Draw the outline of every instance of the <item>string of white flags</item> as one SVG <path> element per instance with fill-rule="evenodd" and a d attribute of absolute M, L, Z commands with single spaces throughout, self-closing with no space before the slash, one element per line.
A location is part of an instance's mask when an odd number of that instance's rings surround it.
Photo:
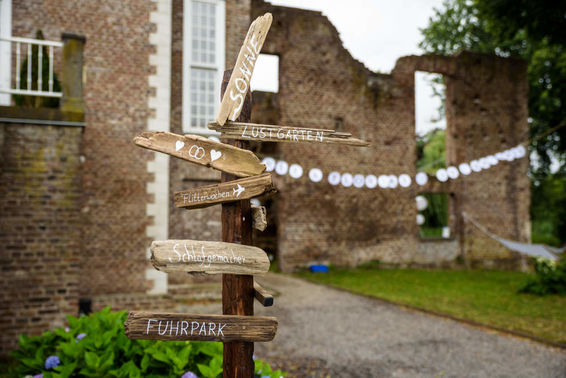
<path fill-rule="evenodd" d="M 366 188 L 373 189 L 378 187 L 382 189 L 394 189 L 398 187 L 407 188 L 415 183 L 420 186 L 426 185 L 429 180 L 429 175 L 424 172 L 419 172 L 413 177 L 406 173 L 398 175 L 388 174 L 381 174 L 377 175 L 371 174 L 366 175 L 343 172 L 333 171 L 326 174 L 320 169 L 316 168 L 310 168 L 307 175 L 309 180 L 315 183 L 320 183 L 326 178 L 329 184 L 334 186 L 341 185 L 344 187 Z M 446 168 L 441 168 L 436 171 L 434 175 L 438 181 L 443 182 L 456 179 L 461 176 L 467 176 L 475 172 L 479 172 L 496 166 L 499 162 L 506 161 L 508 162 L 525 157 L 527 152 L 524 146 L 520 144 L 504 151 L 467 162 L 462 163 L 457 166 L 450 166 Z M 302 177 L 306 170 L 300 165 L 295 163 L 290 164 L 284 160 L 277 160 L 271 157 L 265 157 L 262 161 L 266 166 L 266 172 L 274 172 L 281 176 L 289 175 L 292 179 L 298 179 Z"/>

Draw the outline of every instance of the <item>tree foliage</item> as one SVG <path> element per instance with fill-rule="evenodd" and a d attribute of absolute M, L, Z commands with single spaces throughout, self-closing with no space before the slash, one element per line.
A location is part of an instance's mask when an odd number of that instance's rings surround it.
<path fill-rule="evenodd" d="M 417 169 L 432 175 L 440 168 L 445 168 L 446 164 L 445 160 L 446 154 L 445 130 L 441 129 L 432 129 L 422 136 L 417 137 Z"/>
<path fill-rule="evenodd" d="M 559 173 L 555 174 L 550 174 L 539 180 L 534 180 L 531 186 L 532 203 L 531 206 L 532 232 L 532 238 L 533 242 L 543 243 L 551 245 L 558 246 L 566 242 L 566 180 L 562 174 Z"/>
<path fill-rule="evenodd" d="M 566 1 L 542 0 L 538 1 L 520 0 L 444 0 L 443 9 L 436 10 L 427 27 L 422 29 L 423 39 L 420 46 L 424 51 L 449 55 L 464 50 L 496 54 L 505 57 L 520 57 L 528 61 L 529 105 L 531 138 L 535 138 L 566 122 L 566 24 Z M 532 173 L 539 177 L 548 175 L 553 157 L 557 158 L 563 166 L 566 159 L 566 126 L 532 142 L 531 148 L 537 151 L 540 162 L 532 167 Z"/>

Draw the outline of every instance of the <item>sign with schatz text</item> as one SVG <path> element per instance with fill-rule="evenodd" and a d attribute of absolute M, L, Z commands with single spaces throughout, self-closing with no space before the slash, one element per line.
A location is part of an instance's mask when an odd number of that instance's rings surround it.
<path fill-rule="evenodd" d="M 272 178 L 270 173 L 263 173 L 265 174 L 240 179 L 213 185 L 205 186 L 175 193 L 175 206 L 181 208 L 193 209 L 206 207 L 221 203 L 232 202 L 252 198 L 267 193 L 275 192 L 276 190 L 272 182 Z"/>
<path fill-rule="evenodd" d="M 153 241 L 150 246 L 152 263 L 156 269 L 165 272 L 181 271 L 191 273 L 221 274 L 219 273 L 247 275 L 264 274 L 269 270 L 270 262 L 268 256 L 262 249 L 252 246 L 222 242 L 187 240 L 167 240 L 165 241 Z"/>
<path fill-rule="evenodd" d="M 178 135 L 173 133 L 154 131 L 152 132 L 145 132 L 139 135 L 134 138 L 134 143 L 139 146 L 156 151 L 164 153 L 201 165 L 213 168 L 240 177 L 247 177 L 261 174 L 265 171 L 265 167 L 253 152 L 229 145 L 196 135 Z"/>
<path fill-rule="evenodd" d="M 264 342 L 273 340 L 277 330 L 278 323 L 276 318 L 270 317 L 262 317 L 227 315 L 207 315 L 163 313 L 137 312 L 131 311 L 124 325 L 126 336 L 131 339 L 143 339 L 172 341 L 176 340 L 183 341 L 191 340 L 231 342 L 235 341 L 256 342 Z"/>
<path fill-rule="evenodd" d="M 251 24 L 243 44 L 240 50 L 232 73 L 221 102 L 216 121 L 221 126 L 228 120 L 236 120 L 241 113 L 246 95 L 250 87 L 250 83 L 256 62 L 272 22 L 272 16 L 269 12 L 264 15 L 259 17 Z"/>

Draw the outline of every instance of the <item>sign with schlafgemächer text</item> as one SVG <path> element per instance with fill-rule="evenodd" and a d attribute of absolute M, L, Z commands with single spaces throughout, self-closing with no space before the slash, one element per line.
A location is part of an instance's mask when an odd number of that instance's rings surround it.
<path fill-rule="evenodd" d="M 269 270 L 270 262 L 266 253 L 258 247 L 232 243 L 190 240 L 166 240 L 152 242 L 150 247 L 151 255 L 151 261 L 155 268 L 164 272 L 181 271 L 191 273 L 197 273 L 218 274 L 222 273 L 231 274 L 241 274 L 245 275 L 264 274 Z"/>
<path fill-rule="evenodd" d="M 145 132 L 134 138 L 134 143 L 139 146 L 156 151 L 165 153 L 191 162 L 197 164 L 213 168 L 240 177 L 247 177 L 261 174 L 265 171 L 265 167 L 256 156 L 252 152 L 196 135 L 179 135 L 167 132 L 155 132 Z"/>

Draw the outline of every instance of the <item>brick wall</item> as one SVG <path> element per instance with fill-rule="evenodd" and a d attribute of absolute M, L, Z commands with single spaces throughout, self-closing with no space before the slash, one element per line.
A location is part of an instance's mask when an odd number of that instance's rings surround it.
<path fill-rule="evenodd" d="M 284 271 L 315 262 L 351 265 L 376 258 L 387 263 L 430 265 L 451 265 L 459 257 L 472 265 L 493 260 L 503 266 L 516 266 L 517 255 L 502 248 L 464 222 L 460 213 L 466 211 L 494 233 L 516 240 L 529 241 L 529 182 L 527 177 L 528 159 L 501 164 L 493 169 L 443 184 L 433 179 L 429 186 L 379 190 L 333 187 L 326 182 L 326 175 L 332 171 L 366 174 L 408 174 L 414 178 L 416 161 L 414 89 L 414 75 L 417 70 L 447 74 L 447 163 L 457 164 L 501 151 L 528 139 L 526 62 L 479 54 L 465 53 L 452 57 L 430 55 L 401 58 L 390 75 L 374 74 L 358 62 L 343 48 L 336 29 L 322 13 L 270 5 L 260 0 L 252 1 L 253 18 L 267 11 L 274 13 L 274 21 L 262 52 L 279 55 L 279 92 L 277 96 L 278 118 L 281 125 L 342 129 L 370 142 L 369 148 L 280 144 L 275 153 L 290 164 L 299 162 L 306 172 L 298 181 L 284 175 L 275 178 L 279 193 L 272 211 L 276 211 L 278 259 Z M 421 243 L 417 236 L 415 195 L 429 190 L 450 193 L 453 200 L 450 223 L 454 237 L 447 241 Z M 316 184 L 309 181 L 306 174 L 314 166 L 326 173 L 324 182 Z M 260 113 L 252 115 L 255 122 L 270 122 L 271 113 L 260 107 Z"/>
<path fill-rule="evenodd" d="M 291 163 L 300 163 L 305 170 L 304 176 L 296 181 L 288 176 L 275 178 L 279 193 L 277 199 L 278 252 L 279 264 L 285 270 L 317 261 L 348 265 L 372 259 L 388 260 L 392 262 L 405 260 L 415 250 L 416 234 L 414 199 L 414 188 L 385 191 L 334 187 L 326 183 L 326 175 L 332 171 L 366 174 L 378 172 L 391 174 L 414 173 L 416 154 L 406 153 L 415 149 L 413 104 L 406 100 L 412 96 L 412 82 L 393 81 L 388 77 L 374 74 L 356 60 L 343 48 L 335 27 L 321 13 L 282 7 L 273 7 L 260 1 L 253 1 L 254 17 L 267 11 L 273 12 L 274 21 L 263 49 L 265 53 L 279 54 L 279 91 L 278 96 L 280 124 L 331 129 L 342 122 L 343 130 L 372 143 L 367 149 L 344 146 L 284 144 L 278 146 L 282 158 Z M 315 167 L 322 169 L 325 174 L 325 182 L 313 183 L 307 179 L 308 170 Z M 380 88 L 390 88 L 387 93 L 380 93 Z M 254 115 L 256 122 L 263 122 Z"/>
<path fill-rule="evenodd" d="M 464 52 L 451 57 L 431 55 L 404 57 L 399 60 L 393 75 L 409 77 L 417 70 L 445 74 L 446 86 L 446 101 L 447 131 L 446 135 L 447 165 L 456 165 L 496 153 L 528 140 L 528 90 L 526 61 L 516 59 L 507 59 L 485 54 Z M 451 224 L 460 242 L 460 255 L 469 266 L 480 266 L 510 268 L 518 268 L 523 263 L 520 255 L 509 251 L 480 231 L 471 223 L 461 216 L 463 211 L 496 235 L 513 240 L 525 242 L 530 241 L 530 182 L 528 178 L 528 159 L 519 159 L 512 162 L 500 162 L 496 167 L 466 176 L 462 176 L 453 182 L 443 183 L 434 180 L 422 191 L 452 193 L 455 204 L 452 213 L 453 219 Z"/>
<path fill-rule="evenodd" d="M 18 334 L 24 332 L 37 335 L 48 329 L 63 325 L 66 314 L 77 314 L 80 276 L 80 258 L 82 250 L 80 222 L 81 218 L 80 206 L 81 190 L 79 158 L 81 151 L 82 128 L 2 123 L 0 127 L 0 247 L 1 253 L 0 298 L 0 355 L 5 355 L 16 347 Z"/>
<path fill-rule="evenodd" d="M 526 141 L 528 137 L 528 90 L 526 62 L 518 59 L 506 59 L 480 54 L 462 53 L 456 57 L 455 75 L 450 76 L 447 86 L 447 102 L 450 115 L 450 137 L 447 141 L 448 161 L 468 161 L 501 151 Z M 460 185 L 461 209 L 496 235 L 513 240 L 524 242 L 530 242 L 530 181 L 527 175 L 529 163 L 527 157 L 509 162 L 500 162 L 496 167 L 468 176 Z M 493 267 L 504 265 L 514 267 L 521 263 L 520 256 L 507 250 L 489 238 L 468 222 L 463 222 L 464 256 L 469 264 Z"/>
<path fill-rule="evenodd" d="M 156 6 L 149 0 L 126 1 L 110 0 L 83 2 L 60 0 L 22 0 L 13 2 L 13 36 L 33 37 L 37 28 L 42 28 L 47 40 L 60 40 L 61 32 L 70 32 L 86 36 L 84 55 L 84 91 L 86 128 L 84 132 L 83 153 L 85 160 L 83 167 L 82 225 L 83 247 L 80 295 L 86 297 L 97 294 L 142 291 L 146 289 L 145 272 L 145 250 L 148 244 L 145 229 L 148 219 L 145 212 L 145 204 L 148 199 L 145 184 L 150 178 L 146 172 L 146 162 L 152 154 L 132 145 L 132 138 L 147 128 L 149 86 L 147 76 L 153 69 L 147 57 L 155 48 L 147 42 L 152 25 L 149 21 L 149 13 Z"/>

